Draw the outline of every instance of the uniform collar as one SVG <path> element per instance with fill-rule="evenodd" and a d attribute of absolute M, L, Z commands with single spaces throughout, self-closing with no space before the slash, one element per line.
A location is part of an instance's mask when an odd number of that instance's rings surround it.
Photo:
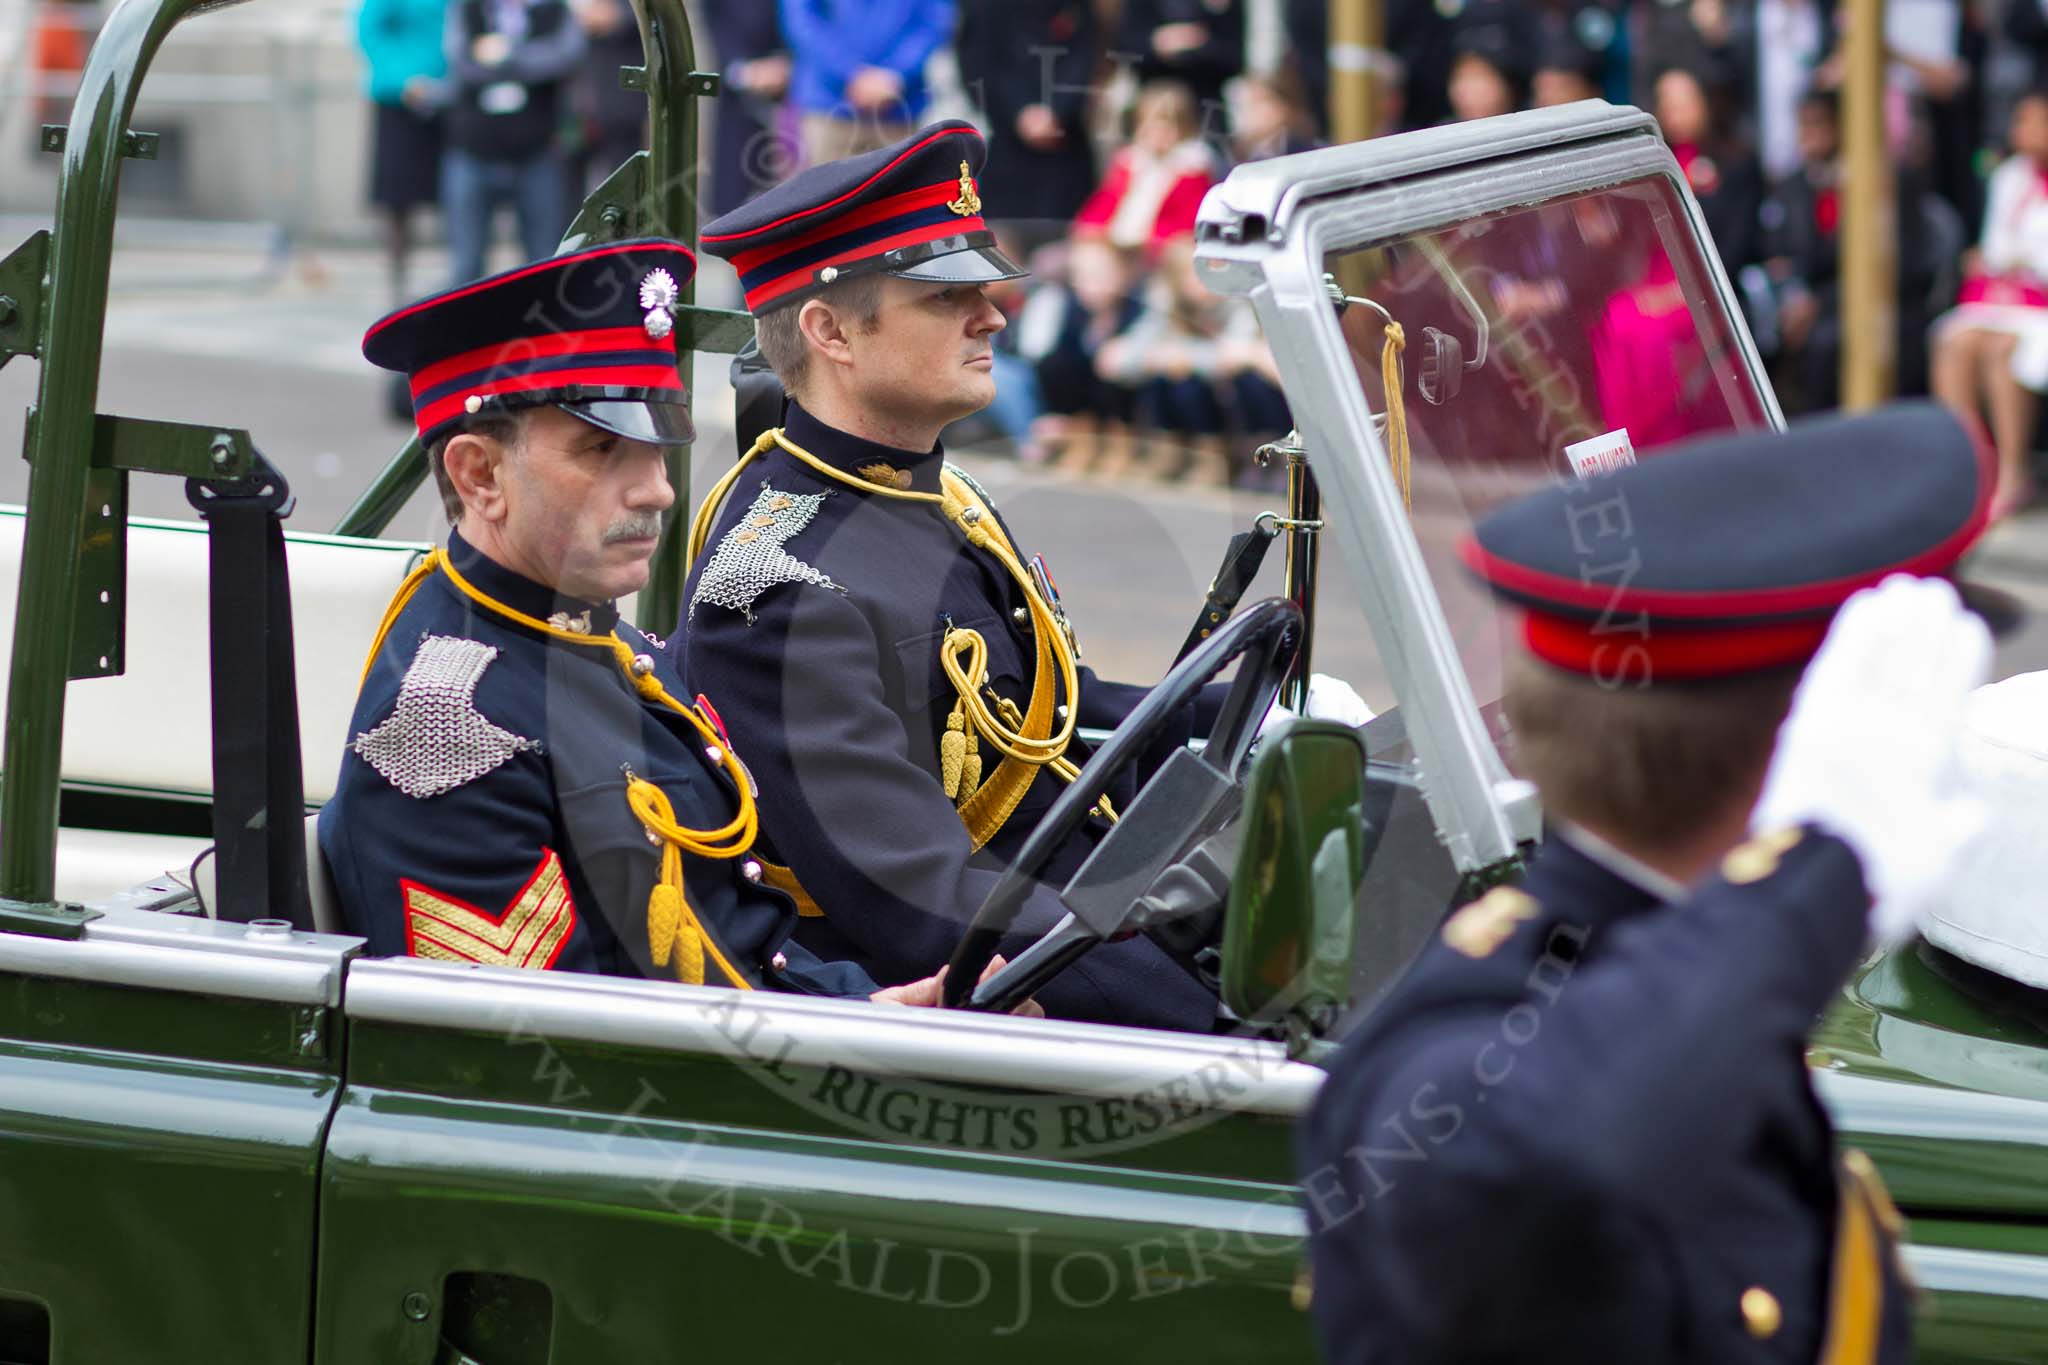
<path fill-rule="evenodd" d="M 557 627 L 597 634 L 610 634 L 619 618 L 614 602 L 592 603 L 558 594 L 555 590 L 508 569 L 466 541 L 457 529 L 451 529 L 447 552 L 451 563 L 473 586 L 491 598 L 515 610 L 549 622 Z"/>
<path fill-rule="evenodd" d="M 818 420 L 792 399 L 785 418 L 784 431 L 789 440 L 831 466 L 869 482 L 879 483 L 910 491 L 934 494 L 941 492 L 941 475 L 945 458 L 942 443 L 935 443 L 930 451 L 922 453 L 907 451 L 848 434 Z"/>
<path fill-rule="evenodd" d="M 1631 887 L 1665 903 L 1681 900 L 1688 894 L 1688 888 L 1680 881 L 1652 867 L 1585 828 L 1563 821 L 1555 821 L 1555 834 L 1589 861 L 1627 882 Z"/>

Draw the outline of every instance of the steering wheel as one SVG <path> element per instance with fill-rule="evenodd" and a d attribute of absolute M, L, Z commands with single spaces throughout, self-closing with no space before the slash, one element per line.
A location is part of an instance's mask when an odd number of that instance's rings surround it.
<path fill-rule="evenodd" d="M 1037 882 L 1037 874 L 1083 822 L 1092 806 L 1120 771 L 1149 749 L 1199 691 L 1234 660 L 1245 659 L 1226 696 L 1201 759 L 1234 785 L 1259 727 L 1295 661 L 1302 637 L 1302 615 L 1292 602 L 1276 596 L 1246 606 L 1171 669 L 1119 725 L 1050 808 L 989 893 L 952 954 L 942 996 L 945 1007 L 1007 1013 L 1082 955 L 1110 937 L 1085 927 L 1070 913 L 985 983 L 978 981 Z"/>

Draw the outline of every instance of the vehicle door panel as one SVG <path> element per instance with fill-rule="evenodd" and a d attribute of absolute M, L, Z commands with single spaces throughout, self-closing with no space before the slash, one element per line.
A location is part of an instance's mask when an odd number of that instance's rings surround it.
<path fill-rule="evenodd" d="M 309 1341 L 316 1171 L 326 1123 L 340 1088 L 331 1001 L 338 1001 L 339 963 L 352 941 L 291 934 L 268 955 L 238 950 L 245 926 L 131 913 L 89 923 L 78 941 L 0 934 L 0 1298 L 30 1301 L 46 1316 L 51 1362 L 303 1360 Z M 4 1342 L 18 1352 L 35 1341 Z"/>
<path fill-rule="evenodd" d="M 1228 1040 L 1182 1040 L 1102 1027 L 926 1014 L 846 1002 L 386 961 L 359 964 L 351 977 L 350 1074 L 324 1168 L 316 1360 L 434 1361 L 457 1280 L 479 1272 L 525 1281 L 545 1304 L 551 1361 L 760 1350 L 764 1334 L 789 1333 L 792 1348 L 836 1360 L 921 1358 L 948 1343 L 971 1345 L 981 1359 L 1043 1360 L 1050 1349 L 1141 1337 L 1160 1353 L 1312 1359 L 1306 1320 L 1296 1308 L 1301 1223 L 1288 1171 L 1286 1108 L 1314 1087 L 1311 1072 L 1263 1051 L 1231 1061 Z M 423 1302 L 429 1316 L 410 1320 L 402 1305 Z"/>

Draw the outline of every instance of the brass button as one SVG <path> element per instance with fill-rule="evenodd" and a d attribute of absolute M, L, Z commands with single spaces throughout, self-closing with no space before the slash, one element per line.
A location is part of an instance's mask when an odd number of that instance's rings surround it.
<path fill-rule="evenodd" d="M 749 859 L 741 865 L 741 871 L 743 878 L 750 882 L 759 882 L 763 874 L 762 866 L 757 860 Z"/>
<path fill-rule="evenodd" d="M 650 655 L 639 654 L 634 657 L 631 667 L 632 674 L 636 677 L 645 677 L 653 673 L 655 665 Z"/>
<path fill-rule="evenodd" d="M 1752 1337 L 1759 1340 L 1769 1339 L 1777 1333 L 1782 1323 L 1782 1310 L 1778 1301 L 1769 1291 L 1758 1285 L 1745 1290 L 1741 1297 L 1740 1306 L 1746 1328 Z"/>
<path fill-rule="evenodd" d="M 481 396 L 473 394 L 465 399 L 464 407 L 467 413 L 474 414 L 480 411 L 483 401 Z"/>
<path fill-rule="evenodd" d="M 706 748 L 705 753 L 707 760 L 714 765 L 722 765 L 725 759 L 725 753 L 719 746 L 713 745 Z"/>
<path fill-rule="evenodd" d="M 1031 620 L 1028 608 L 1020 606 L 1013 609 L 1012 616 L 1015 623 L 1020 627 L 1027 626 Z"/>

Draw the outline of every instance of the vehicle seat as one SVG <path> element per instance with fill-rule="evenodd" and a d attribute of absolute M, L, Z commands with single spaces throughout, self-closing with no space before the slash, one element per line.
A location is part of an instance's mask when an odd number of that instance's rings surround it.
<path fill-rule="evenodd" d="M 307 815 L 303 824 L 308 878 L 308 894 L 313 928 L 317 933 L 346 934 L 350 932 L 342 918 L 338 895 L 319 843 L 317 832 L 318 813 Z M 219 918 L 213 849 L 210 845 L 195 865 L 194 889 L 209 918 Z"/>
<path fill-rule="evenodd" d="M 304 826 L 309 900 L 313 927 L 318 933 L 345 934 L 349 932 L 342 918 L 338 895 L 317 836 L 318 814 L 307 816 Z"/>

